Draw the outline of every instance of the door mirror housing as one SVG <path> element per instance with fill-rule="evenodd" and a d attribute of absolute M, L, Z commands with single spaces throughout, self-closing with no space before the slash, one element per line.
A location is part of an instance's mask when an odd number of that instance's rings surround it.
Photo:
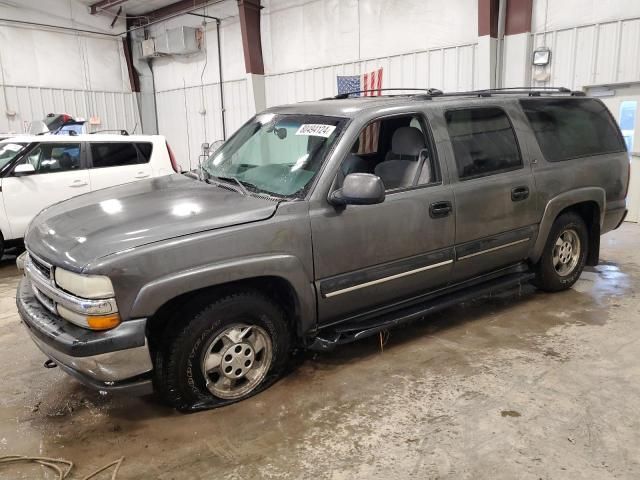
<path fill-rule="evenodd" d="M 17 177 L 22 176 L 31 175 L 29 174 L 34 174 L 36 171 L 34 167 L 31 163 L 24 163 L 18 165 L 14 168 L 13 175 Z"/>
<path fill-rule="evenodd" d="M 209 154 L 212 154 L 216 152 L 225 142 L 224 140 L 216 140 L 209 145 Z"/>
<path fill-rule="evenodd" d="M 330 203 L 335 206 L 356 205 L 369 205 L 381 203 L 385 200 L 385 188 L 381 178 L 373 174 L 363 173 L 353 173 L 346 176 L 340 189 L 333 191 L 329 199 Z"/>

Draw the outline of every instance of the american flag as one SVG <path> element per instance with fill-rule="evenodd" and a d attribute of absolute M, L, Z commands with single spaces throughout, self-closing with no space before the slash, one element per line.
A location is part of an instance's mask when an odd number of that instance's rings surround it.
<path fill-rule="evenodd" d="M 381 94 L 383 73 L 383 69 L 380 68 L 376 71 L 375 71 L 361 75 L 347 76 L 337 76 L 337 82 L 338 94 L 343 94 L 352 92 L 356 92 L 365 89 L 364 96 L 377 96 Z M 354 96 L 360 96 L 359 92 L 358 94 L 354 94 Z"/>
<path fill-rule="evenodd" d="M 337 82 L 338 94 L 344 94 L 364 90 L 364 96 L 377 96 L 381 95 L 383 72 L 383 68 L 362 75 L 348 76 L 337 76 Z M 375 122 L 367 126 L 360 135 L 360 142 L 357 154 L 375 153 L 377 148 L 379 129 L 379 123 Z M 359 92 L 352 96 L 360 96 Z"/>

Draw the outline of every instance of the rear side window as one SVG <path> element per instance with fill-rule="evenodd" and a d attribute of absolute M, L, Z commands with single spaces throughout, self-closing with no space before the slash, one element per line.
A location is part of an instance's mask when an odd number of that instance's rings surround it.
<path fill-rule="evenodd" d="M 146 163 L 150 161 L 153 146 L 152 143 L 144 142 L 145 143 L 140 142 L 135 144 L 138 149 L 140 154 L 142 158 L 142 163 Z"/>
<path fill-rule="evenodd" d="M 521 168 L 522 160 L 514 132 L 506 113 L 500 108 L 491 107 L 487 108 L 478 108 L 454 110 L 446 112 L 445 116 L 449 135 L 452 145 L 460 179 L 470 179 Z"/>
<path fill-rule="evenodd" d="M 520 102 L 534 132 L 543 154 L 548 161 L 560 161 L 587 156 L 624 151 L 625 147 L 611 115 L 604 104 L 592 99 L 543 98 L 521 100 Z"/>
<path fill-rule="evenodd" d="M 149 162 L 151 151 L 151 143 L 141 143 L 137 144 L 126 142 L 111 142 L 107 143 L 90 143 L 93 168 L 98 168 L 122 166 L 140 164 Z"/>

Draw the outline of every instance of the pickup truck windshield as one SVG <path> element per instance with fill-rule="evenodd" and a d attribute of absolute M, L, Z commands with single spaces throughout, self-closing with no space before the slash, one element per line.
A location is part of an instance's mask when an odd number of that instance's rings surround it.
<path fill-rule="evenodd" d="M 334 117 L 301 115 L 260 114 L 240 128 L 228 141 L 202 164 L 204 175 L 214 178 L 233 179 L 241 183 L 250 191 L 259 192 L 282 197 L 302 197 L 319 171 L 328 153 L 344 127 L 347 119 Z"/>
<path fill-rule="evenodd" d="M 4 168 L 8 164 L 25 148 L 26 143 L 0 143 L 0 169 Z"/>

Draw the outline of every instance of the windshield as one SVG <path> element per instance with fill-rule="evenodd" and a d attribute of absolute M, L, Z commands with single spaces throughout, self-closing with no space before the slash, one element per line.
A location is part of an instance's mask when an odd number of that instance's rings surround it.
<path fill-rule="evenodd" d="M 205 177 L 228 179 L 241 183 L 248 191 L 261 192 L 282 197 L 302 197 L 319 171 L 327 155 L 346 122 L 344 118 L 320 116 L 260 114 L 239 129 L 237 133 L 209 158 L 203 162 L 202 167 Z"/>
<path fill-rule="evenodd" d="M 0 143 L 0 169 L 4 168 L 8 164 L 25 148 L 26 143 L 17 143 L 10 142 L 6 143 Z"/>

